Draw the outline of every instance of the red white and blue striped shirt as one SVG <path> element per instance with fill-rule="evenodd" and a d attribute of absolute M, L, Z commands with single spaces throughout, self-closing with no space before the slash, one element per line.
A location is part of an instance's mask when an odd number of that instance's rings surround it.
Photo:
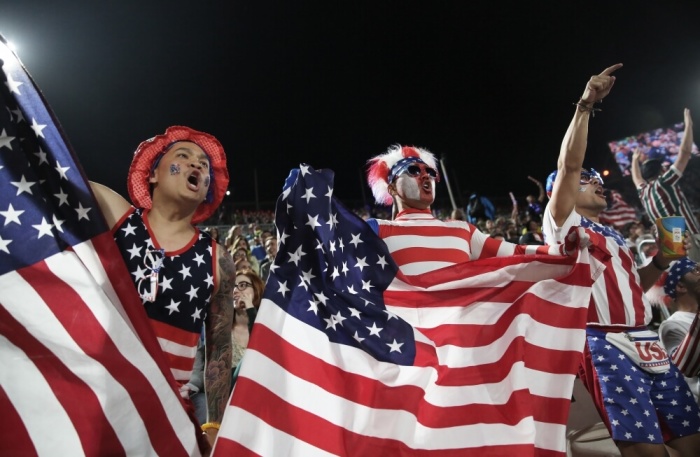
<path fill-rule="evenodd" d="M 560 228 L 555 223 L 549 207 L 545 209 L 542 226 L 546 244 L 560 244 L 572 226 L 583 226 L 591 238 L 591 242 L 599 248 L 593 251 L 592 267 L 595 262 L 602 263 L 605 268 L 603 272 L 595 281 L 592 289 L 591 304 L 588 311 L 588 324 L 610 326 L 640 327 L 649 323 L 652 316 L 650 304 L 645 296 L 635 264 L 634 255 L 627 246 L 624 239 L 615 229 L 592 221 L 573 211 Z"/>
<path fill-rule="evenodd" d="M 405 275 L 416 275 L 435 270 L 462 262 L 484 258 L 510 256 L 516 254 L 550 253 L 550 248 L 546 246 L 528 245 L 517 245 L 492 238 L 480 231 L 473 224 L 463 221 L 442 221 L 435 218 L 429 210 L 411 210 L 401 211 L 394 220 L 370 219 L 368 222 L 388 247 L 392 257 Z"/>

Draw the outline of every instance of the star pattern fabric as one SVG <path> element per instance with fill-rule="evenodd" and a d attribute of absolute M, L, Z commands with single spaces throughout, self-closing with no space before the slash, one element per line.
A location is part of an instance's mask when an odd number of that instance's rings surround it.
<path fill-rule="evenodd" d="M 591 229 L 593 232 L 601 234 L 606 237 L 613 239 L 619 246 L 625 246 L 625 241 L 619 232 L 612 228 L 608 226 L 596 223 L 584 217 L 581 217 L 581 225 L 582 227 Z"/>
<path fill-rule="evenodd" d="M 175 378 L 180 381 L 187 381 L 193 365 L 197 341 L 207 315 L 209 303 L 214 289 L 213 274 L 213 264 L 214 242 L 208 234 L 198 231 L 195 240 L 177 252 L 167 252 L 157 248 L 144 221 L 144 213 L 142 209 L 135 209 L 114 229 L 114 239 L 119 247 L 132 279 L 141 297 L 147 314 L 151 321 L 158 323 L 153 326 L 162 348 L 168 358 Z M 149 301 L 146 296 L 152 287 L 157 288 L 155 301 Z M 155 268 L 159 270 L 151 282 L 151 276 Z M 179 346 L 186 348 L 183 353 Z"/>
<path fill-rule="evenodd" d="M 671 297 L 675 299 L 676 297 L 676 287 L 681 278 L 688 272 L 693 270 L 697 266 L 696 262 L 691 260 L 686 257 L 672 263 L 669 270 L 667 277 L 664 284 L 664 292 Z"/>
<path fill-rule="evenodd" d="M 4 415 L 12 420 L 13 427 L 0 429 L 0 455 L 197 455 L 195 424 L 188 417 L 167 366 L 124 265 L 87 180 L 59 124 L 33 80 L 0 35 L 0 223 L 0 364 L 3 368 L 0 395 Z"/>
<path fill-rule="evenodd" d="M 346 224 L 337 224 L 338 214 L 348 210 L 340 205 L 329 205 L 332 194 L 329 184 L 332 178 L 327 174 L 319 174 L 318 185 L 305 189 L 300 201 L 305 203 L 303 210 L 293 212 L 295 219 L 279 226 L 285 227 L 294 226 L 297 230 L 278 234 L 281 255 L 277 256 L 267 283 L 266 295 L 284 305 L 287 312 L 326 334 L 330 342 L 360 347 L 378 360 L 410 366 L 415 356 L 415 343 L 412 326 L 387 311 L 382 294 L 397 273 L 397 267 L 391 258 L 383 254 L 386 249 L 381 240 L 375 237 L 364 239 L 367 228 L 362 221 L 345 217 Z M 278 279 L 289 276 L 284 272 L 297 270 L 301 272 L 294 282 Z M 317 172 L 303 165 L 296 173 L 304 175 Z M 308 236 L 308 231 L 314 231 L 314 236 Z M 295 179 L 289 178 L 287 183 L 293 183 Z"/>
<path fill-rule="evenodd" d="M 606 340 L 604 332 L 588 328 L 587 339 L 593 363 L 600 381 L 601 391 L 613 440 L 649 443 L 664 443 L 663 429 L 669 429 L 676 438 L 700 432 L 700 411 L 688 386 L 676 366 L 671 363 L 669 372 L 657 374 L 647 372 L 639 368 L 618 348 Z"/>
<path fill-rule="evenodd" d="M 28 114 L 30 123 L 12 98 L 3 97 L 0 104 L 0 204 L 0 275 L 35 263 L 70 246 L 91 238 L 108 229 L 96 210 L 90 191 L 84 183 L 79 168 L 67 164 L 72 157 L 55 126 L 46 127 L 51 120 L 48 114 L 37 107 Z M 48 157 L 44 149 L 50 148 L 58 149 L 58 157 Z M 15 85 L 17 93 L 24 93 L 25 87 Z"/>

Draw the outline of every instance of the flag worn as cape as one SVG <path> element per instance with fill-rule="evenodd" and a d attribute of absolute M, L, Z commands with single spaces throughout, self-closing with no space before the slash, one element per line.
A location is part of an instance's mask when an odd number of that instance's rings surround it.
<path fill-rule="evenodd" d="M 0 37 L 0 64 L 3 70 L 0 85 L 0 368 L 0 406 L 5 424 L 0 428 L 0 454 L 17 456 L 46 455 L 86 456 L 149 455 L 185 456 L 199 455 L 197 427 L 186 412 L 136 291 L 86 180 L 55 119 L 26 70 Z"/>
<path fill-rule="evenodd" d="M 411 278 L 399 272 L 383 241 L 362 221 L 333 197 L 333 172 L 304 166 L 291 176 L 275 210 L 280 245 L 242 367 L 214 448 L 213 456 L 355 456 L 359 455 L 512 456 L 565 456 L 565 431 L 574 378 L 584 344 L 584 329 L 592 280 L 588 249 L 574 249 L 574 256 L 529 255 L 487 259 L 459 264 Z M 583 231 L 572 231 L 572 241 Z"/>

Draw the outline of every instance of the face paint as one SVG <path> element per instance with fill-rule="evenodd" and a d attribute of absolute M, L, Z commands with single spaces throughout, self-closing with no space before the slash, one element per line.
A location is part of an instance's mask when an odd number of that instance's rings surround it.
<path fill-rule="evenodd" d="M 587 188 L 587 186 L 580 186 L 579 188 L 579 192 L 585 192 Z"/>
<path fill-rule="evenodd" d="M 181 172 L 180 165 L 178 164 L 171 164 L 170 167 L 170 174 L 173 175 L 178 174 Z"/>
<path fill-rule="evenodd" d="M 398 181 L 397 182 L 397 191 L 402 195 L 404 199 L 409 200 L 418 200 L 420 197 L 420 188 L 418 182 L 414 179 L 403 179 Z"/>
<path fill-rule="evenodd" d="M 424 182 L 419 179 L 403 174 L 396 182 L 396 187 L 397 193 L 408 206 L 416 208 L 423 208 L 428 207 L 433 203 L 435 190 L 435 179 L 429 179 L 428 181 L 431 187 L 429 192 L 424 190 L 422 186 Z"/>
<path fill-rule="evenodd" d="M 210 182 L 210 176 L 205 176 L 204 181 L 204 186 L 207 187 L 209 186 Z"/>

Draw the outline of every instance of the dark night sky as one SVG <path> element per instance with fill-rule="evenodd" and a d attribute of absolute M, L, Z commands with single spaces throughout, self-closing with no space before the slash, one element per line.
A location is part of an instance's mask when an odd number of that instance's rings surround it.
<path fill-rule="evenodd" d="M 614 169 L 606 141 L 681 121 L 684 105 L 700 114 L 700 4 L 696 2 L 627 2 L 593 1 L 584 2 L 368 1 L 154 1 L 0 0 L 0 33 L 17 45 L 17 52 L 56 113 L 88 176 L 125 194 L 125 179 L 132 152 L 139 142 L 176 123 L 214 133 L 227 149 L 234 205 L 255 200 L 254 169 L 258 177 L 259 198 L 266 207 L 275 199 L 289 170 L 302 162 L 336 171 L 336 194 L 345 201 L 361 200 L 360 171 L 365 161 L 394 142 L 422 146 L 446 157 L 451 181 L 464 193 L 477 189 L 492 196 L 505 196 L 510 189 L 520 196 L 536 190 L 526 178 L 529 173 L 542 179 L 555 167 L 560 142 L 587 79 L 612 63 L 625 63 L 600 115 L 592 121 L 587 165 Z M 437 192 L 447 198 L 444 186 Z"/>

